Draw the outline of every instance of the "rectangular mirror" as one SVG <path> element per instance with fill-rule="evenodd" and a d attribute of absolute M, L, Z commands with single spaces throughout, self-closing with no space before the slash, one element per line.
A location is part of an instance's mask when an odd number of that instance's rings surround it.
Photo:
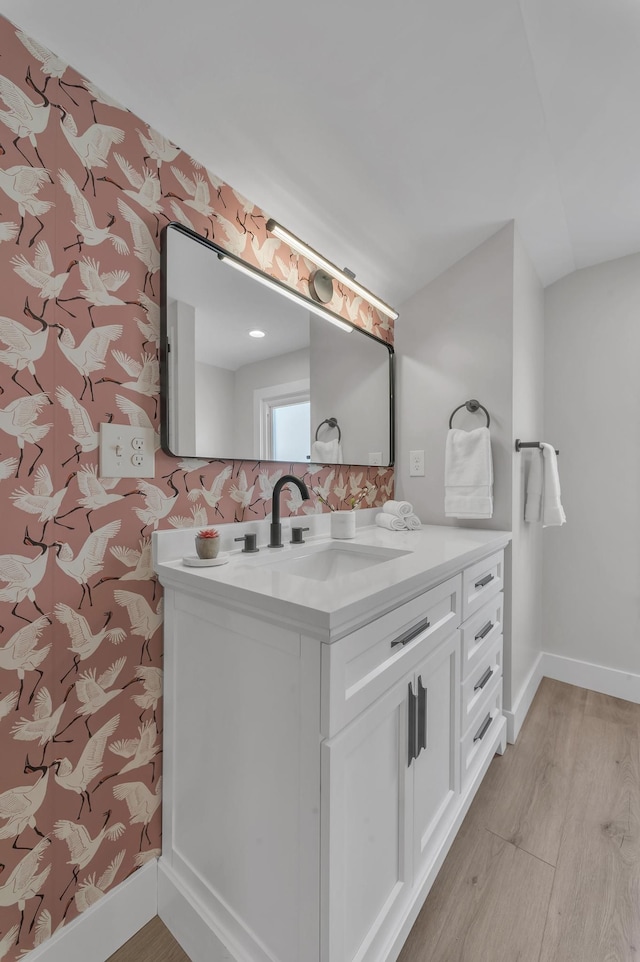
<path fill-rule="evenodd" d="M 346 331 L 312 312 L 319 306 L 306 295 L 296 292 L 297 303 L 290 299 L 287 286 L 260 273 L 223 248 L 174 222 L 162 231 L 161 366 L 161 437 L 163 449 L 174 456 L 210 459 L 392 465 L 394 456 L 393 403 L 393 348 L 374 336 L 343 321 Z"/>

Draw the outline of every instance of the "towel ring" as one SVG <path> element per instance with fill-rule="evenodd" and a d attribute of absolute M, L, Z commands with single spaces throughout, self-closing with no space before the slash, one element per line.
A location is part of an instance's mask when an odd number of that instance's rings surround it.
<path fill-rule="evenodd" d="M 490 416 L 488 411 L 477 399 L 471 399 L 457 407 L 452 413 L 449 422 L 449 428 L 451 429 L 454 415 L 465 406 L 469 412 L 474 413 L 480 409 L 485 413 L 487 421 L 487 429 L 490 425 Z"/>
<path fill-rule="evenodd" d="M 338 441 L 341 442 L 341 431 L 336 418 L 332 417 L 326 419 L 319 424 L 316 430 L 315 435 L 315 440 L 318 440 L 318 434 L 320 429 L 322 425 L 327 424 L 329 428 L 336 428 L 338 432 Z"/>

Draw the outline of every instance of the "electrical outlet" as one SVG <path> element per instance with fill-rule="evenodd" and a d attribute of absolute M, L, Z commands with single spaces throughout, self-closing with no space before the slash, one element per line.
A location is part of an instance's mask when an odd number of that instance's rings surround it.
<path fill-rule="evenodd" d="M 143 428 L 134 426 L 109 423 L 101 423 L 99 427 L 100 431 L 99 456 L 99 477 L 110 478 L 130 477 L 135 478 L 150 477 L 155 477 L 155 438 L 153 428 Z"/>
<path fill-rule="evenodd" d="M 375 452 L 369 452 L 368 461 L 369 465 L 382 465 L 382 452 L 377 451 Z"/>
<path fill-rule="evenodd" d="M 424 476 L 425 472 L 424 467 L 424 450 L 414 450 L 409 452 L 409 476 L 413 477 L 420 476 Z"/>

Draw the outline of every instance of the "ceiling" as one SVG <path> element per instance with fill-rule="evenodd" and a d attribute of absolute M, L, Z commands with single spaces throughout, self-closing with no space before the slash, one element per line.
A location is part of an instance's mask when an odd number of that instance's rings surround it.
<path fill-rule="evenodd" d="M 108 0 L 0 0 L 0 12 L 49 47 L 330 259 L 357 272 L 359 281 L 396 306 L 513 218 L 545 286 L 577 268 L 640 251 L 640 125 L 636 114 L 640 79 L 640 5 L 634 0 L 405 0 L 395 4 L 362 0 L 327 0 L 315 5 L 283 0 L 224 3 L 201 0 Z"/>

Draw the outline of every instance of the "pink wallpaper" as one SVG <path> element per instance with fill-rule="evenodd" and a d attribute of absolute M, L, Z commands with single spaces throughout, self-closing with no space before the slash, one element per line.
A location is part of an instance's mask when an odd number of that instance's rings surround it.
<path fill-rule="evenodd" d="M 151 569 L 150 536 L 153 529 L 262 518 L 269 514 L 271 491 L 283 467 L 268 463 L 180 461 L 157 451 L 155 479 L 115 481 L 98 477 L 98 425 L 105 420 L 158 427 L 159 229 L 171 219 L 182 222 L 303 291 L 310 266 L 265 232 L 265 214 L 37 43 L 0 18 L 0 502 L 4 515 L 0 555 L 0 865 L 0 958 L 12 962 L 85 909 L 160 851 L 162 596 Z M 290 497 L 289 513 L 328 510 L 321 498 L 336 508 L 367 488 L 362 505 L 378 505 L 392 495 L 392 469 L 291 465 L 316 493 L 311 508 Z M 346 291 L 338 290 L 331 306 L 347 318 L 392 342 L 393 325 Z"/>

